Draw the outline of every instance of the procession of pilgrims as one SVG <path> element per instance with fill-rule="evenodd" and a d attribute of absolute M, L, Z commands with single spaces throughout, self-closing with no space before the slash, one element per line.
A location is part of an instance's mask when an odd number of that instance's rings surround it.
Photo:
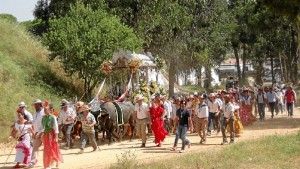
<path fill-rule="evenodd" d="M 99 137 L 111 143 L 123 136 L 130 135 L 130 139 L 139 138 L 140 142 L 140 148 L 144 148 L 148 146 L 167 147 L 163 142 L 166 137 L 174 136 L 174 142 L 169 151 L 177 151 L 183 153 L 193 144 L 206 144 L 210 142 L 210 137 L 219 136 L 221 145 L 234 143 L 236 138 L 242 136 L 245 126 L 254 125 L 257 120 L 262 123 L 267 119 L 275 118 L 279 114 L 286 114 L 292 118 L 293 114 L 294 105 L 297 99 L 296 94 L 291 84 L 281 88 L 273 87 L 254 88 L 245 86 L 241 88 L 236 85 L 227 90 L 222 89 L 209 93 L 194 93 L 191 95 L 180 95 L 168 96 L 164 93 L 153 93 L 149 96 L 138 94 L 135 95 L 133 101 L 129 101 L 129 85 L 127 85 L 120 96 L 110 100 L 102 99 L 98 97 L 90 102 L 61 100 L 60 105 L 53 105 L 50 101 L 37 99 L 30 103 L 34 108 L 35 112 L 28 112 L 26 103 L 22 101 L 18 104 L 16 114 L 15 122 L 12 126 L 11 136 L 18 140 L 16 147 L 15 164 L 14 168 L 33 167 L 38 163 L 43 163 L 44 168 L 58 167 L 64 161 L 60 149 L 67 150 L 77 148 L 79 154 L 85 154 L 87 145 L 92 147 L 92 152 L 99 150 L 98 141 Z M 198 134 L 199 138 L 198 142 L 191 142 L 188 138 L 189 132 Z M 37 161 L 38 152 L 43 145 L 43 161 Z M 148 141 L 149 137 L 154 137 L 154 141 Z M 98 136 L 98 132 L 102 132 L 102 136 Z M 102 82 L 100 89 L 104 86 Z M 54 107 L 60 107 L 55 110 Z"/>
<path fill-rule="evenodd" d="M 178 141 L 181 140 L 180 153 L 185 152 L 185 148 L 191 146 L 191 142 L 187 138 L 189 129 L 193 133 L 198 133 L 199 137 L 199 144 L 205 144 L 209 142 L 209 137 L 221 133 L 220 138 L 221 144 L 234 143 L 236 137 L 241 136 L 245 126 L 252 125 L 257 121 L 264 122 L 266 118 L 275 118 L 279 114 L 286 114 L 292 118 L 294 105 L 296 100 L 296 94 L 292 86 L 288 86 L 281 89 L 271 87 L 267 88 L 250 89 L 245 87 L 241 89 L 237 87 L 233 89 L 225 90 L 220 90 L 215 93 L 205 94 L 198 94 L 168 97 L 162 94 L 156 93 L 151 96 L 150 104 L 144 103 L 144 96 L 138 94 L 135 99 L 134 113 L 134 120 L 137 137 L 141 139 L 141 148 L 145 147 L 153 142 L 147 142 L 148 135 L 154 135 L 154 144 L 159 147 L 163 146 L 164 138 L 175 134 L 174 144 L 169 151 L 176 151 L 178 145 Z M 95 131 L 98 125 L 89 105 L 80 101 L 75 104 L 62 98 L 59 111 L 55 110 L 53 105 L 50 102 L 37 99 L 32 103 L 35 109 L 35 113 L 30 113 L 27 109 L 26 103 L 20 101 L 16 114 L 16 121 L 12 127 L 13 129 L 12 133 L 18 140 L 16 147 L 15 168 L 21 168 L 21 163 L 33 167 L 37 162 L 37 153 L 43 144 L 44 148 L 43 155 L 43 164 L 45 168 L 49 168 L 54 165 L 59 166 L 63 161 L 58 142 L 63 142 L 65 151 L 72 148 L 79 148 L 78 154 L 83 154 L 88 141 L 92 147 L 92 151 L 96 151 L 98 147 L 95 135 Z M 75 145 L 73 134 L 75 124 L 81 122 L 79 137 L 79 144 Z M 152 134 L 146 129 L 151 128 Z"/>

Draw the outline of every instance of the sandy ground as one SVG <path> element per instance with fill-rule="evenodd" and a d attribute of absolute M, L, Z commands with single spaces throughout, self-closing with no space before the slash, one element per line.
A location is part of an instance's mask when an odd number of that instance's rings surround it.
<path fill-rule="evenodd" d="M 139 161 L 141 162 L 145 162 L 153 160 L 160 160 L 182 155 L 179 151 L 170 151 L 174 141 L 174 135 L 166 137 L 163 147 L 155 147 L 152 135 L 147 141 L 147 148 L 139 148 L 142 140 L 136 139 L 131 142 L 127 140 L 111 145 L 102 144 L 98 147 L 101 149 L 95 152 L 91 152 L 92 148 L 89 146 L 85 149 L 85 153 L 78 155 L 78 148 L 67 150 L 60 150 L 64 158 L 64 162 L 59 167 L 63 169 L 106 168 L 113 164 L 117 163 L 122 156 L 122 154 L 126 154 L 131 155 Z M 294 117 L 290 118 L 285 114 L 278 114 L 274 119 L 270 119 L 270 112 L 266 112 L 267 121 L 261 122 L 257 121 L 251 126 L 246 126 L 244 132 L 240 137 L 236 138 L 235 143 L 247 140 L 256 139 L 264 136 L 278 134 L 287 134 L 299 132 L 300 122 L 300 110 L 295 110 Z M 217 135 L 213 132 L 212 136 L 207 137 L 206 145 L 199 145 L 200 137 L 196 134 L 188 134 L 187 137 L 192 143 L 191 148 L 187 150 L 185 154 L 194 152 L 205 151 L 209 149 L 214 149 L 217 151 L 221 148 L 228 145 L 221 146 L 220 144 L 222 140 L 221 133 Z M 0 150 L 0 168 L 10 168 L 14 165 L 15 151 L 12 146 L 6 145 L 1 145 Z M 42 158 L 43 154 L 42 147 L 38 159 L 38 164 L 33 168 L 38 169 L 43 168 Z M 4 167 L 4 162 L 9 159 Z M 181 140 L 179 140 L 179 147 L 181 144 Z M 78 147 L 79 143 L 77 141 L 76 146 Z M 8 157 L 12 150 L 12 154 Z"/>

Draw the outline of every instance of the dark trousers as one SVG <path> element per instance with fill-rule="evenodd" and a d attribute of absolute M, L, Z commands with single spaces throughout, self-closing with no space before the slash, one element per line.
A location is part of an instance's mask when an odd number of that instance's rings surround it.
<path fill-rule="evenodd" d="M 210 133 L 212 129 L 210 128 L 214 127 L 212 128 L 217 129 L 217 132 L 220 132 L 220 124 L 219 115 L 216 115 L 216 113 L 210 112 L 209 111 L 208 124 L 207 132 Z"/>
<path fill-rule="evenodd" d="M 288 116 L 293 116 L 294 103 L 287 103 L 287 108 Z"/>
<path fill-rule="evenodd" d="M 265 119 L 265 104 L 263 103 L 258 103 L 257 106 L 258 104 L 257 108 L 258 107 L 259 116 L 261 121 Z"/>
<path fill-rule="evenodd" d="M 230 131 L 230 140 L 233 141 L 234 141 L 235 134 L 234 125 L 234 117 L 229 118 L 228 122 L 227 123 L 227 118 L 225 117 L 223 117 L 222 126 L 221 130 L 222 130 L 223 141 L 227 141 L 226 131 L 227 125 L 229 125 Z"/>
<path fill-rule="evenodd" d="M 275 102 L 269 102 L 269 105 L 272 116 L 271 115 L 272 119 L 274 116 L 275 106 Z"/>

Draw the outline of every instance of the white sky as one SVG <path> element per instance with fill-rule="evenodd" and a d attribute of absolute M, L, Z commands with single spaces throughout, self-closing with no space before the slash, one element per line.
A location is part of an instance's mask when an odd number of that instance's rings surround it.
<path fill-rule="evenodd" d="M 34 19 L 33 15 L 33 11 L 38 0 L 0 0 L 0 13 L 3 14 L 1 13 L 11 14 L 15 16 L 19 22 L 30 20 L 32 20 Z"/>

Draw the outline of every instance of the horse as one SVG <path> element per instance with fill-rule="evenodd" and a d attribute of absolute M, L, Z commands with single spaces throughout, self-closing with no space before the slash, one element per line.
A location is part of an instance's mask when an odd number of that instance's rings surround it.
<path fill-rule="evenodd" d="M 130 126 L 133 132 L 135 127 L 133 118 L 134 108 L 133 104 L 130 102 L 116 102 L 120 107 L 122 111 L 121 112 L 123 117 L 122 119 L 118 118 L 118 114 L 116 105 L 112 102 L 103 102 L 100 107 L 100 111 L 101 113 L 98 117 L 98 123 L 102 130 L 103 129 L 107 134 L 107 136 L 109 140 L 109 144 L 111 144 L 113 139 L 113 137 L 117 139 L 122 140 L 123 136 L 125 135 L 127 131 L 129 126 Z M 124 124 L 118 124 L 118 120 L 122 120 Z M 132 139 L 133 135 L 134 135 L 132 131 L 130 139 Z"/>

